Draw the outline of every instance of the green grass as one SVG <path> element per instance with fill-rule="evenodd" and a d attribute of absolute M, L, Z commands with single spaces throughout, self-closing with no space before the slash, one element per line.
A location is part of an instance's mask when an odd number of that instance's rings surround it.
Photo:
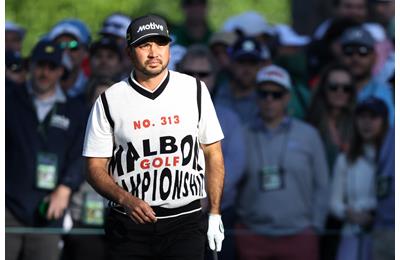
<path fill-rule="evenodd" d="M 58 21 L 64 18 L 78 18 L 85 22 L 89 27 L 92 33 L 92 38 L 96 39 L 103 19 L 109 14 L 116 11 L 125 13 L 134 17 L 150 12 L 160 14 L 164 16 L 170 21 L 176 23 L 182 21 L 183 17 L 180 8 L 180 0 L 143 0 L 139 1 L 135 0 L 93 0 L 89 1 L 75 0 L 61 0 L 57 1 L 43 0 L 5 0 L 5 9 L 6 19 L 16 22 L 27 29 L 27 33 L 23 47 L 23 54 L 28 55 L 33 45 Z M 265 16 L 270 23 L 290 23 L 290 0 L 209 0 L 209 23 L 215 31 L 220 28 L 225 20 L 231 16 L 246 11 L 254 10 L 259 12 Z"/>

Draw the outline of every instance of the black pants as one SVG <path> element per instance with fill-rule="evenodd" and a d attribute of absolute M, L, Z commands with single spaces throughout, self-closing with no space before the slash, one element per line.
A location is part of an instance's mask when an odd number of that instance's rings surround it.
<path fill-rule="evenodd" d="M 157 260 L 161 259 L 180 260 L 203 260 L 204 256 L 207 227 L 207 220 L 203 213 L 200 211 L 176 217 L 164 219 L 159 219 L 156 223 L 138 224 L 134 222 L 127 216 L 110 209 L 106 219 L 105 229 L 107 242 L 110 256 L 109 259 L 116 260 L 133 260 L 137 259 L 144 260 Z"/>

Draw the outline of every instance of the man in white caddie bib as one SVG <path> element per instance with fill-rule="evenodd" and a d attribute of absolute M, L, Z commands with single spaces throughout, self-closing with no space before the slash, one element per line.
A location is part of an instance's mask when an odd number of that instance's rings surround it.
<path fill-rule="evenodd" d="M 205 84 L 188 75 L 168 70 L 170 39 L 166 22 L 160 17 L 153 15 L 146 15 L 133 20 L 127 31 L 127 52 L 134 66 L 130 76 L 112 86 L 98 98 L 92 109 L 87 126 L 83 154 L 87 158 L 88 174 L 88 182 L 102 195 L 110 200 L 110 209 L 106 217 L 105 231 L 112 259 L 203 259 L 206 234 L 211 250 L 220 251 L 224 234 L 220 213 L 220 202 L 223 186 L 224 175 L 223 158 L 220 145 L 223 135 L 209 93 Z M 208 231 L 207 221 L 202 214 L 200 200 L 206 197 L 209 202 Z"/>

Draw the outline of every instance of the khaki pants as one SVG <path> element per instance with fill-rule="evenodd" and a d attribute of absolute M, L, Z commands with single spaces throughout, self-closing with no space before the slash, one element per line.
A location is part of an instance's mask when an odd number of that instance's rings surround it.
<path fill-rule="evenodd" d="M 60 241 L 60 235 L 56 234 L 16 234 L 6 233 L 5 238 L 5 260 L 37 260 L 41 259 L 50 260 L 58 260 L 60 255 L 59 243 Z M 24 227 L 24 225 L 17 220 L 7 208 L 5 210 L 5 227 Z"/>

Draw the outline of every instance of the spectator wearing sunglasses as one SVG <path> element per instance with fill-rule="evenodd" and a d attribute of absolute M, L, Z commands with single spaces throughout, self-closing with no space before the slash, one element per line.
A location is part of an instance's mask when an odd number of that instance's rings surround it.
<path fill-rule="evenodd" d="M 227 174 L 224 180 L 224 189 L 221 204 L 222 218 L 225 229 L 228 231 L 224 240 L 224 246 L 219 255 L 219 259 L 224 260 L 228 260 L 235 259 L 235 247 L 233 233 L 232 233 L 235 221 L 235 204 L 239 182 L 244 173 L 245 159 L 245 146 L 243 130 L 240 119 L 232 109 L 221 104 L 215 103 L 215 109 L 225 136 L 222 142 L 222 149 L 224 156 L 224 164 Z M 197 78 L 205 83 L 213 99 L 215 87 L 217 70 L 217 63 L 212 53 L 205 45 L 195 44 L 188 48 L 186 53 L 178 64 L 177 68 L 179 71 Z M 209 251 L 206 259 L 213 259 Z"/>
<path fill-rule="evenodd" d="M 390 123 L 392 126 L 394 123 L 394 111 L 393 94 L 390 85 L 386 82 L 382 81 L 377 77 L 373 76 L 373 69 L 376 59 L 376 53 L 374 49 L 375 41 L 370 33 L 362 27 L 354 27 L 346 30 L 341 37 L 341 60 L 348 68 L 354 78 L 357 92 L 357 101 L 360 102 L 371 96 L 379 98 L 383 100 L 388 108 L 389 112 L 388 114 Z"/>
<path fill-rule="evenodd" d="M 312 98 L 307 120 L 318 130 L 323 142 L 331 177 L 334 161 L 339 153 L 347 151 L 350 141 L 352 129 L 353 112 L 356 101 L 356 92 L 352 76 L 348 69 L 343 65 L 335 63 L 326 67 L 322 72 L 319 83 L 316 87 Z M 340 229 L 342 224 L 341 221 L 332 215 L 328 215 L 325 225 L 325 233 L 321 236 L 320 251 L 321 259 L 336 259 L 336 253 L 340 237 L 337 233 Z"/>
<path fill-rule="evenodd" d="M 239 219 L 237 237 L 237 246 L 240 259 L 318 259 L 318 239 L 317 232 L 322 230 L 327 210 L 328 198 L 328 169 L 322 142 L 316 129 L 309 125 L 295 118 L 288 116 L 286 112 L 290 97 L 292 87 L 290 77 L 285 70 L 275 65 L 271 65 L 261 69 L 257 75 L 257 99 L 260 109 L 259 117 L 250 124 L 246 134 L 247 154 L 247 164 L 244 177 L 238 192 L 238 215 Z"/>
<path fill-rule="evenodd" d="M 75 19 L 66 19 L 61 21 L 52 28 L 48 35 L 48 39 L 55 41 L 63 49 L 64 53 L 63 61 L 67 68 L 67 73 L 62 77 L 61 84 L 62 88 L 66 91 L 68 96 L 73 97 L 80 97 L 84 100 L 85 88 L 87 81 L 87 77 L 83 65 L 88 58 L 88 46 L 90 43 L 90 33 L 87 27 L 82 21 Z"/>

